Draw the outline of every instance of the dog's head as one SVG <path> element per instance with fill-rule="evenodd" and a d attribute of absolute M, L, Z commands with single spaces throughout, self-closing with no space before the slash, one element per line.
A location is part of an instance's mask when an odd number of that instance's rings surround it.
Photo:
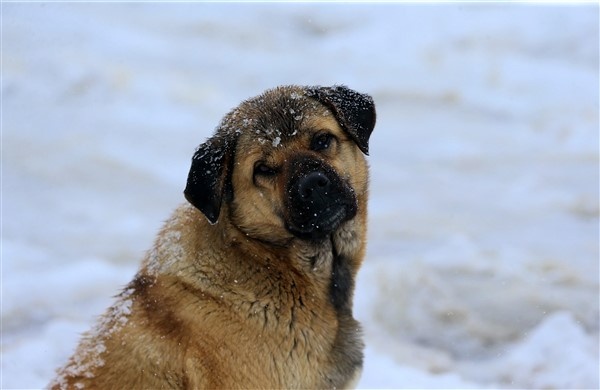
<path fill-rule="evenodd" d="M 184 192 L 188 201 L 197 208 L 214 224 L 222 218 L 226 218 L 248 236 L 269 242 L 283 242 L 292 237 L 308 240 L 322 239 L 332 233 L 343 223 L 354 218 L 359 207 L 366 207 L 368 172 L 363 153 L 368 154 L 369 138 L 375 124 L 375 110 L 372 98 L 343 86 L 325 87 L 309 87 L 287 86 L 269 90 L 257 97 L 244 102 L 225 117 L 217 129 L 215 135 L 199 146 L 193 157 L 186 188 Z M 223 216 L 221 210 L 227 208 L 227 214 Z"/>

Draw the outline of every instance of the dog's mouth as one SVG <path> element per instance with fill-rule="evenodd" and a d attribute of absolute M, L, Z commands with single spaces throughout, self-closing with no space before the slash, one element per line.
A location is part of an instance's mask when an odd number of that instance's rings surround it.
<path fill-rule="evenodd" d="M 357 203 L 354 191 L 336 175 L 332 169 L 320 169 L 304 174 L 294 175 L 287 188 L 287 210 L 286 227 L 291 233 L 300 238 L 313 240 L 324 238 L 333 232 L 344 222 L 351 219 L 356 215 Z"/>
<path fill-rule="evenodd" d="M 313 214 L 311 218 L 297 218 L 289 223 L 287 227 L 290 232 L 299 238 L 315 240 L 324 238 L 336 230 L 344 222 L 350 219 L 354 216 L 355 212 L 349 205 L 334 205 Z"/>

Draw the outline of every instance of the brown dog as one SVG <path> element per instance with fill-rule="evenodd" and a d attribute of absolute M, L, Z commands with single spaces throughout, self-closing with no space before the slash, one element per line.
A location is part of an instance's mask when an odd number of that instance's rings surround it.
<path fill-rule="evenodd" d="M 341 388 L 353 385 L 361 372 L 363 347 L 359 325 L 352 315 L 352 300 L 355 276 L 365 254 L 368 168 L 363 155 L 368 153 L 368 141 L 376 120 L 373 99 L 342 86 L 328 87 L 287 86 L 274 89 L 244 102 L 225 117 L 212 137 L 199 147 L 193 157 L 185 194 L 189 203 L 177 209 L 161 231 L 133 281 L 120 294 L 115 304 L 102 316 L 96 328 L 84 336 L 76 352 L 52 384 L 52 388 L 149 389 L 174 388 Z"/>

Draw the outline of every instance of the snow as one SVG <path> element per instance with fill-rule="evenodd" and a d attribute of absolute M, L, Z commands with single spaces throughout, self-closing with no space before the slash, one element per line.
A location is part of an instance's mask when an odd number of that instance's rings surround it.
<path fill-rule="evenodd" d="M 598 5 L 451 4 L 447 5 L 286 3 L 218 4 L 2 3 L 2 388 L 43 388 L 73 352 L 79 338 L 113 302 L 113 297 L 130 281 L 163 222 L 181 201 L 191 158 L 198 144 L 208 137 L 224 115 L 243 100 L 279 84 L 344 85 L 373 96 L 377 106 L 377 125 L 370 141 L 371 190 L 368 251 L 355 291 L 355 315 L 362 322 L 367 346 L 361 388 L 599 388 L 599 148 Z M 127 300 L 114 307 L 127 316 Z"/>

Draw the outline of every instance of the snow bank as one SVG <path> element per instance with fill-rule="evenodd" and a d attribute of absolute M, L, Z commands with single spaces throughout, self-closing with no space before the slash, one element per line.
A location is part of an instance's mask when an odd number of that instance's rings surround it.
<path fill-rule="evenodd" d="M 568 312 L 556 312 L 547 317 L 522 340 L 512 347 L 496 361 L 490 362 L 488 366 L 478 367 L 470 374 L 483 382 L 495 377 L 501 379 L 504 385 L 522 388 L 557 388 L 568 389 L 598 388 L 600 385 L 597 373 L 598 367 L 598 337 L 588 335 L 578 321 Z"/>
<path fill-rule="evenodd" d="M 599 270 L 598 6 L 339 4 L 228 4 L 2 3 L 2 31 L 2 388 L 38 388 L 47 384 L 74 349 L 80 333 L 87 330 L 132 276 L 162 223 L 180 202 L 190 160 L 196 146 L 211 134 L 221 117 L 240 101 L 279 84 L 344 84 L 375 97 L 379 119 L 370 143 L 371 191 L 368 254 L 357 284 L 355 310 L 365 329 L 367 348 L 360 388 L 598 388 Z"/>

